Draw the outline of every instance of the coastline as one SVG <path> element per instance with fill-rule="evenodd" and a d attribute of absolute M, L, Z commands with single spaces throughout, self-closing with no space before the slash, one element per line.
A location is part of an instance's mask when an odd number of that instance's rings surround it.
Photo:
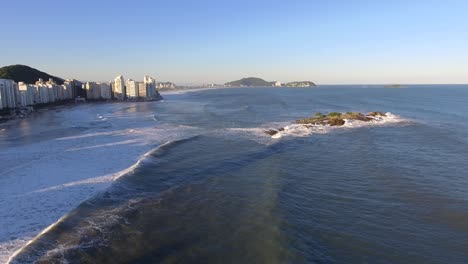
<path fill-rule="evenodd" d="M 128 108 L 149 107 L 156 102 L 130 102 L 122 104 L 105 103 L 81 104 L 74 107 L 68 105 L 59 107 L 59 111 L 42 111 L 46 118 L 32 121 L 45 129 L 37 132 L 38 138 L 46 138 L 31 142 L 21 142 L 17 145 L 3 147 L 0 155 L 3 164 L 0 175 L 0 211 L 5 212 L 0 220 L 0 263 L 5 263 L 12 254 L 25 245 L 49 226 L 65 215 L 81 203 L 110 186 L 113 181 L 137 163 L 145 153 L 175 138 L 182 137 L 177 127 L 158 125 L 152 113 L 128 112 Z M 54 125 L 63 127 L 64 132 L 49 131 L 51 119 Z M 43 137 L 44 133 L 52 133 L 51 137 Z M 70 136 L 66 131 L 73 131 Z"/>
<path fill-rule="evenodd" d="M 9 110 L 10 114 L 0 114 L 0 125 L 7 123 L 11 121 L 24 119 L 36 113 L 40 113 L 48 111 L 58 110 L 83 104 L 103 104 L 124 103 L 147 102 L 153 102 L 163 100 L 163 96 L 158 96 L 160 97 L 149 100 L 95 100 L 87 100 L 83 103 L 77 103 L 73 100 L 68 100 L 45 104 L 42 104 L 15 109 L 3 110 L 5 112 Z"/>

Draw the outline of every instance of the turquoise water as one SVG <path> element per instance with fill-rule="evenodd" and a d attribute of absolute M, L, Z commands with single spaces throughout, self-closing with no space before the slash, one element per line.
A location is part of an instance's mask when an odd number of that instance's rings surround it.
<path fill-rule="evenodd" d="M 132 171 L 120 178 L 107 190 L 80 205 L 60 222 L 21 251 L 13 262 L 20 263 L 38 262 L 97 263 L 465 263 L 468 259 L 468 144 L 468 86 L 414 86 L 404 89 L 393 89 L 376 87 L 328 86 L 310 89 L 247 88 L 210 90 L 164 96 L 166 101 L 139 110 L 153 113 L 158 125 L 170 124 L 188 128 L 194 134 L 157 147 Z M 319 112 L 325 112 L 378 111 L 390 112 L 399 118 L 394 122 L 300 133 L 286 134 L 281 139 L 273 139 L 261 132 L 265 129 L 287 125 L 297 119 Z"/>

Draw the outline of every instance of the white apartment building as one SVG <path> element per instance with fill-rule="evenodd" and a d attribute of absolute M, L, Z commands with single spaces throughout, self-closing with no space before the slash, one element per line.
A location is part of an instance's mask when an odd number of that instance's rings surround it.
<path fill-rule="evenodd" d="M 37 91 L 37 87 L 34 85 L 28 84 L 22 83 L 24 82 L 19 82 L 18 84 L 19 94 L 18 101 L 18 105 L 22 107 L 34 105 L 36 103 L 35 100 Z"/>
<path fill-rule="evenodd" d="M 110 85 L 111 84 L 104 83 L 100 83 L 100 90 L 101 98 L 104 99 L 108 100 L 112 99 L 112 89 Z"/>
<path fill-rule="evenodd" d="M 59 92 L 59 87 L 60 87 L 54 80 L 50 78 L 46 83 L 46 84 L 49 89 L 49 102 L 53 102 L 61 100 Z"/>
<path fill-rule="evenodd" d="M 63 93 L 63 99 L 65 100 L 74 98 L 73 97 L 73 84 L 71 82 L 65 81 L 63 85 L 61 85 Z"/>
<path fill-rule="evenodd" d="M 0 79 L 0 93 L 1 107 L 4 108 L 14 108 L 17 106 L 16 103 L 17 92 L 18 88 L 17 84 L 13 80 L 5 79 Z"/>
<path fill-rule="evenodd" d="M 138 82 L 138 97 L 143 98 L 144 98 L 148 97 L 147 90 L 147 85 L 149 85 L 143 82 Z"/>
<path fill-rule="evenodd" d="M 51 100 L 49 100 L 49 89 L 45 82 L 41 79 L 40 79 L 36 82 L 37 90 L 38 88 L 37 99 L 37 103 L 38 103 L 42 104 L 51 102 Z"/>
<path fill-rule="evenodd" d="M 38 103 L 42 104 L 47 103 L 49 102 L 49 98 L 48 87 L 45 85 L 37 85 L 38 89 L 38 93 L 37 102 Z"/>
<path fill-rule="evenodd" d="M 146 97 L 151 98 L 156 98 L 157 94 L 156 87 L 156 80 L 153 78 L 148 76 L 144 76 L 144 82 L 146 85 Z"/>
<path fill-rule="evenodd" d="M 126 94 L 125 83 L 123 76 L 120 75 L 115 78 L 113 84 L 113 88 L 114 98 L 119 99 L 117 100 L 122 100 L 124 99 Z"/>
<path fill-rule="evenodd" d="M 138 98 L 139 96 L 139 89 L 138 82 L 131 79 L 128 79 L 126 83 L 126 96 L 129 98 Z"/>
<path fill-rule="evenodd" d="M 87 82 L 85 85 L 86 95 L 88 100 L 89 99 L 96 100 L 101 98 L 101 87 L 100 83 L 91 82 Z"/>
<path fill-rule="evenodd" d="M 56 85 L 49 84 L 44 85 L 47 87 L 48 91 L 48 98 L 49 102 L 55 102 L 57 100 L 56 96 L 57 92 L 55 86 Z"/>
<path fill-rule="evenodd" d="M 66 85 L 70 90 L 69 95 L 70 93 L 70 99 L 74 98 L 78 96 L 79 96 L 78 91 L 79 84 L 80 82 L 74 79 L 68 79 L 66 80 L 65 80 L 63 85 Z"/>

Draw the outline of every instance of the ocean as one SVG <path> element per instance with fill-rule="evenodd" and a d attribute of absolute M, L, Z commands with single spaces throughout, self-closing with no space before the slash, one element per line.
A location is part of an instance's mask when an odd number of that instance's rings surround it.
<path fill-rule="evenodd" d="M 0 211 L 4 214 L 0 236 L 0 250 L 12 257 L 9 263 L 420 263 L 467 263 L 468 256 L 468 85 L 416 85 L 405 88 L 385 88 L 381 86 L 322 86 L 314 88 L 245 88 L 211 89 L 163 94 L 164 100 L 160 102 L 85 105 L 48 112 L 0 129 L 0 162 L 9 166 L 0 169 Z M 317 112 L 349 112 L 383 111 L 389 114 L 384 121 L 367 123 L 351 122 L 342 127 L 307 128 L 290 125 L 297 119 L 310 116 Z M 290 126 L 277 139 L 265 134 L 263 130 Z M 26 166 L 15 155 L 23 155 Z"/>

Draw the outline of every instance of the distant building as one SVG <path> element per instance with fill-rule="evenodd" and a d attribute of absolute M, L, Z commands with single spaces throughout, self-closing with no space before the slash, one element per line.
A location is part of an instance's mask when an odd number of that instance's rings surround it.
<path fill-rule="evenodd" d="M 45 82 L 41 79 L 39 79 L 36 83 L 37 90 L 37 95 L 35 98 L 36 103 L 41 104 L 47 103 L 50 101 L 49 98 L 49 89 Z"/>
<path fill-rule="evenodd" d="M 281 83 L 281 82 L 277 81 L 274 85 L 276 87 L 280 87 L 284 85 Z"/>
<path fill-rule="evenodd" d="M 142 98 L 146 98 L 148 97 L 147 84 L 143 82 L 138 82 L 138 97 Z"/>
<path fill-rule="evenodd" d="M 139 82 L 129 79 L 126 83 L 122 76 L 118 76 L 110 83 L 104 83 L 88 82 L 84 84 L 76 80 L 72 79 L 65 80 L 62 85 L 57 84 L 52 78 L 47 81 L 40 79 L 34 84 L 28 84 L 21 82 L 17 84 L 14 80 L 4 79 L 0 79 L 0 109 L 8 108 L 12 109 L 16 108 L 56 102 L 78 98 L 88 98 L 94 100 L 103 99 L 110 100 L 113 98 L 120 100 L 127 98 L 145 98 L 152 99 L 160 96 L 157 90 L 158 86 L 166 88 L 175 88 L 175 85 L 171 83 L 161 83 L 157 84 L 155 79 L 145 75 L 143 82 Z"/>
<path fill-rule="evenodd" d="M 15 81 L 8 79 L 0 79 L 0 96 L 1 104 L 2 108 L 14 108 L 17 106 L 16 101 L 18 87 Z"/>
<path fill-rule="evenodd" d="M 18 85 L 19 94 L 18 101 L 18 105 L 22 107 L 34 105 L 36 103 L 35 100 L 37 91 L 37 87 L 33 85 L 29 84 L 26 84 L 22 82 L 19 82 Z"/>
<path fill-rule="evenodd" d="M 71 88 L 71 98 L 81 97 L 85 97 L 86 96 L 86 92 L 82 87 L 83 84 L 79 81 L 74 79 L 68 79 L 64 81 L 64 85 Z"/>
<path fill-rule="evenodd" d="M 144 76 L 144 82 L 146 85 L 146 97 L 149 98 L 155 98 L 158 96 L 158 92 L 156 90 L 156 80 L 151 77 L 147 76 Z"/>
<path fill-rule="evenodd" d="M 176 85 L 170 82 L 160 82 L 158 83 L 157 84 L 157 89 L 175 89 L 176 87 Z"/>
<path fill-rule="evenodd" d="M 128 79 L 126 83 L 126 96 L 129 98 L 138 98 L 139 96 L 139 89 L 138 82 L 131 79 Z"/>
<path fill-rule="evenodd" d="M 61 85 L 63 92 L 63 98 L 64 100 L 68 100 L 74 98 L 74 83 L 66 81 L 65 81 L 63 85 Z"/>
<path fill-rule="evenodd" d="M 53 102 L 61 100 L 59 92 L 60 86 L 51 78 L 46 82 L 46 86 L 48 87 L 49 98 L 49 102 Z"/>
<path fill-rule="evenodd" d="M 102 99 L 104 99 L 108 100 L 112 99 L 112 89 L 110 84 L 104 83 L 99 83 L 100 85 L 100 94 Z"/>
<path fill-rule="evenodd" d="M 123 76 L 120 75 L 115 78 L 113 84 L 113 89 L 112 91 L 115 99 L 122 100 L 125 98 L 126 93 L 125 82 Z"/>
<path fill-rule="evenodd" d="M 86 95 L 87 99 L 96 100 L 100 99 L 101 97 L 101 86 L 99 83 L 91 82 L 87 82 L 85 85 Z"/>

